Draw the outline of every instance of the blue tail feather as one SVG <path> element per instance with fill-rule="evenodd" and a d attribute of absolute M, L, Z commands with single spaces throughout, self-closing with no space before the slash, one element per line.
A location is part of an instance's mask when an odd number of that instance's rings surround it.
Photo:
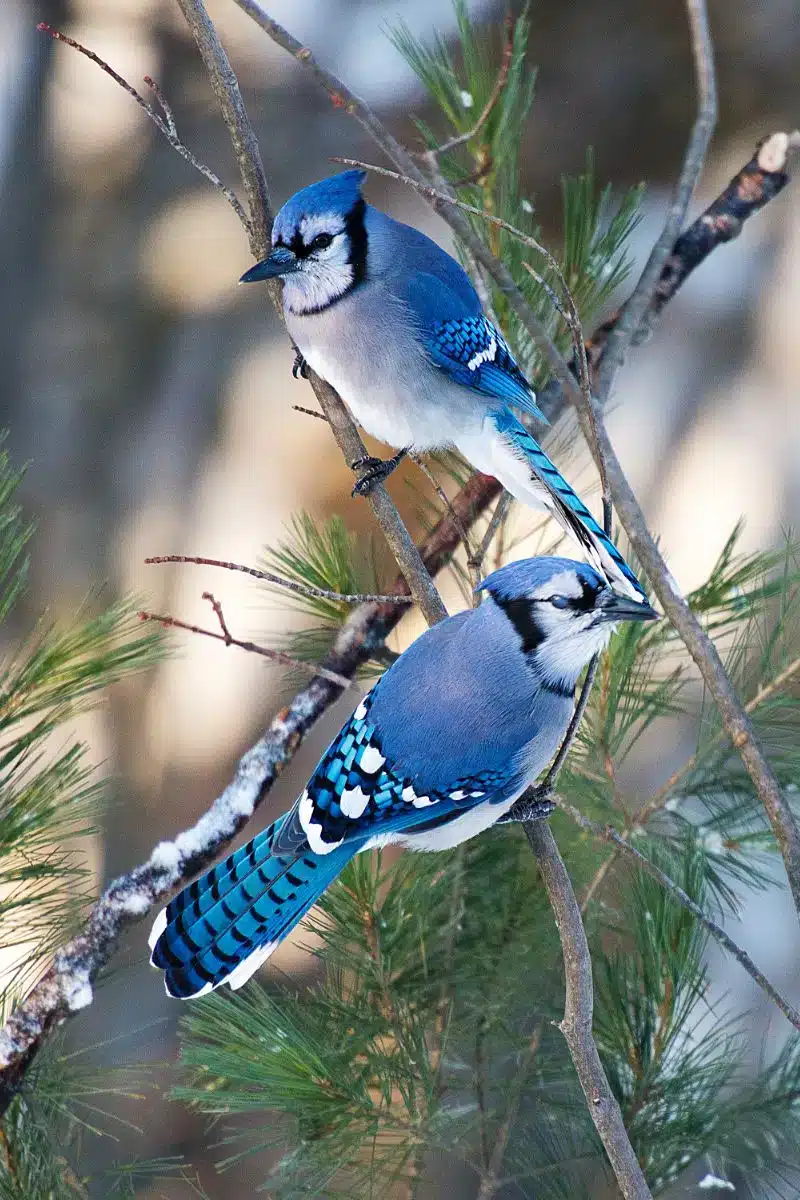
<path fill-rule="evenodd" d="M 551 499 L 554 514 L 567 531 L 578 541 L 594 566 L 615 586 L 619 586 L 628 593 L 632 590 L 636 599 L 647 599 L 644 590 L 619 551 L 590 512 L 536 441 L 509 409 L 505 407 L 493 414 L 492 419 L 499 433 L 503 435 L 516 453 L 529 464 L 532 472 L 545 487 Z"/>
<path fill-rule="evenodd" d="M 181 892 L 165 909 L 155 923 L 151 940 L 153 965 L 165 970 L 165 985 L 169 995 L 186 998 L 207 992 L 228 981 L 232 988 L 240 987 L 312 906 L 345 865 L 358 846 L 343 848 L 325 855 L 306 854 L 295 859 L 271 854 L 274 839 L 284 817 Z"/>

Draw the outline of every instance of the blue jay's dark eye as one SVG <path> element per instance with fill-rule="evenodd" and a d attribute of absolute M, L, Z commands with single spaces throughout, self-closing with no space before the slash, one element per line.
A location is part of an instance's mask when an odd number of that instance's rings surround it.
<path fill-rule="evenodd" d="M 309 248 L 311 251 L 315 251 L 324 249 L 331 245 L 332 241 L 334 240 L 332 235 L 328 233 L 321 233 L 314 238 Z"/>
<path fill-rule="evenodd" d="M 565 609 L 570 605 L 570 601 L 568 597 L 561 595 L 555 595 L 550 598 L 550 602 L 556 609 Z"/>

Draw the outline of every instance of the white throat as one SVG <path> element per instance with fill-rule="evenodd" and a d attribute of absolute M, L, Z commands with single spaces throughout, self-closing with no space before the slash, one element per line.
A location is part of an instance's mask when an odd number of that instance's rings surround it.
<path fill-rule="evenodd" d="M 301 262 L 300 270 L 284 277 L 284 301 L 286 309 L 295 315 L 306 315 L 324 310 L 347 293 L 354 283 L 354 272 L 349 260 L 350 252 L 349 239 L 341 233 L 329 248 L 319 256 L 311 257 Z"/>

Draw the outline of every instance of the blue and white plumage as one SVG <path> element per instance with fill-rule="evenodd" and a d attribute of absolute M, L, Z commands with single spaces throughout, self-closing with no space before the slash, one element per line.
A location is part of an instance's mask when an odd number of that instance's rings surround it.
<path fill-rule="evenodd" d="M 523 560 L 497 570 L 483 585 L 487 597 L 478 608 L 451 617 L 426 632 L 399 657 L 362 701 L 331 744 L 292 810 L 177 896 L 159 916 L 151 934 L 152 963 L 165 971 L 167 993 L 181 998 L 203 994 L 226 982 L 234 989 L 243 984 L 315 902 L 355 853 L 392 842 L 417 850 L 446 850 L 496 823 L 550 762 L 569 724 L 578 675 L 590 658 L 604 647 L 617 621 L 655 617 L 649 605 L 620 596 L 589 566 L 562 557 Z"/>
<path fill-rule="evenodd" d="M 287 327 L 300 353 L 317 374 L 334 386 L 364 430 L 394 447 L 421 451 L 453 445 L 475 468 L 497 477 L 509 491 L 526 503 L 550 511 L 582 547 L 589 561 L 619 590 L 634 599 L 645 599 L 640 585 L 614 545 L 509 406 L 544 420 L 533 393 L 502 336 L 483 313 L 479 299 L 463 268 L 427 236 L 367 205 L 361 194 L 363 171 L 348 171 L 302 189 L 285 204 L 274 221 L 272 254 L 243 275 L 242 282 L 281 277 Z M 370 460 L 376 478 L 383 478 L 397 461 Z"/>

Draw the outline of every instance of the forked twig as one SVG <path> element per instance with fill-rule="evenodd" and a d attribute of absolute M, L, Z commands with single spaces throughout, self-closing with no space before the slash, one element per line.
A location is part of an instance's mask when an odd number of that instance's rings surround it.
<path fill-rule="evenodd" d="M 163 118 L 130 83 L 96 53 L 69 36 L 42 22 L 37 25 L 38 30 L 74 49 L 94 63 L 117 83 L 142 109 L 174 150 L 210 182 L 224 197 L 233 209 L 249 236 L 251 229 L 250 221 L 243 207 L 233 191 L 224 184 L 212 169 L 196 157 L 193 152 L 180 140 L 172 111 L 166 101 L 160 88 L 150 76 L 144 76 L 144 81 L 153 92 L 164 114 Z"/>
<path fill-rule="evenodd" d="M 229 631 L 220 605 L 211 592 L 204 592 L 202 597 L 210 602 L 218 619 L 222 632 L 218 633 L 168 615 L 157 614 L 142 610 L 138 615 L 141 621 L 155 622 L 166 628 L 175 628 L 221 641 L 227 646 L 235 646 L 245 651 L 257 654 L 282 665 L 319 676 L 344 689 L 348 689 L 356 686 L 352 680 L 321 665 L 302 661 L 280 651 L 265 647 L 253 642 L 236 638 Z"/>

